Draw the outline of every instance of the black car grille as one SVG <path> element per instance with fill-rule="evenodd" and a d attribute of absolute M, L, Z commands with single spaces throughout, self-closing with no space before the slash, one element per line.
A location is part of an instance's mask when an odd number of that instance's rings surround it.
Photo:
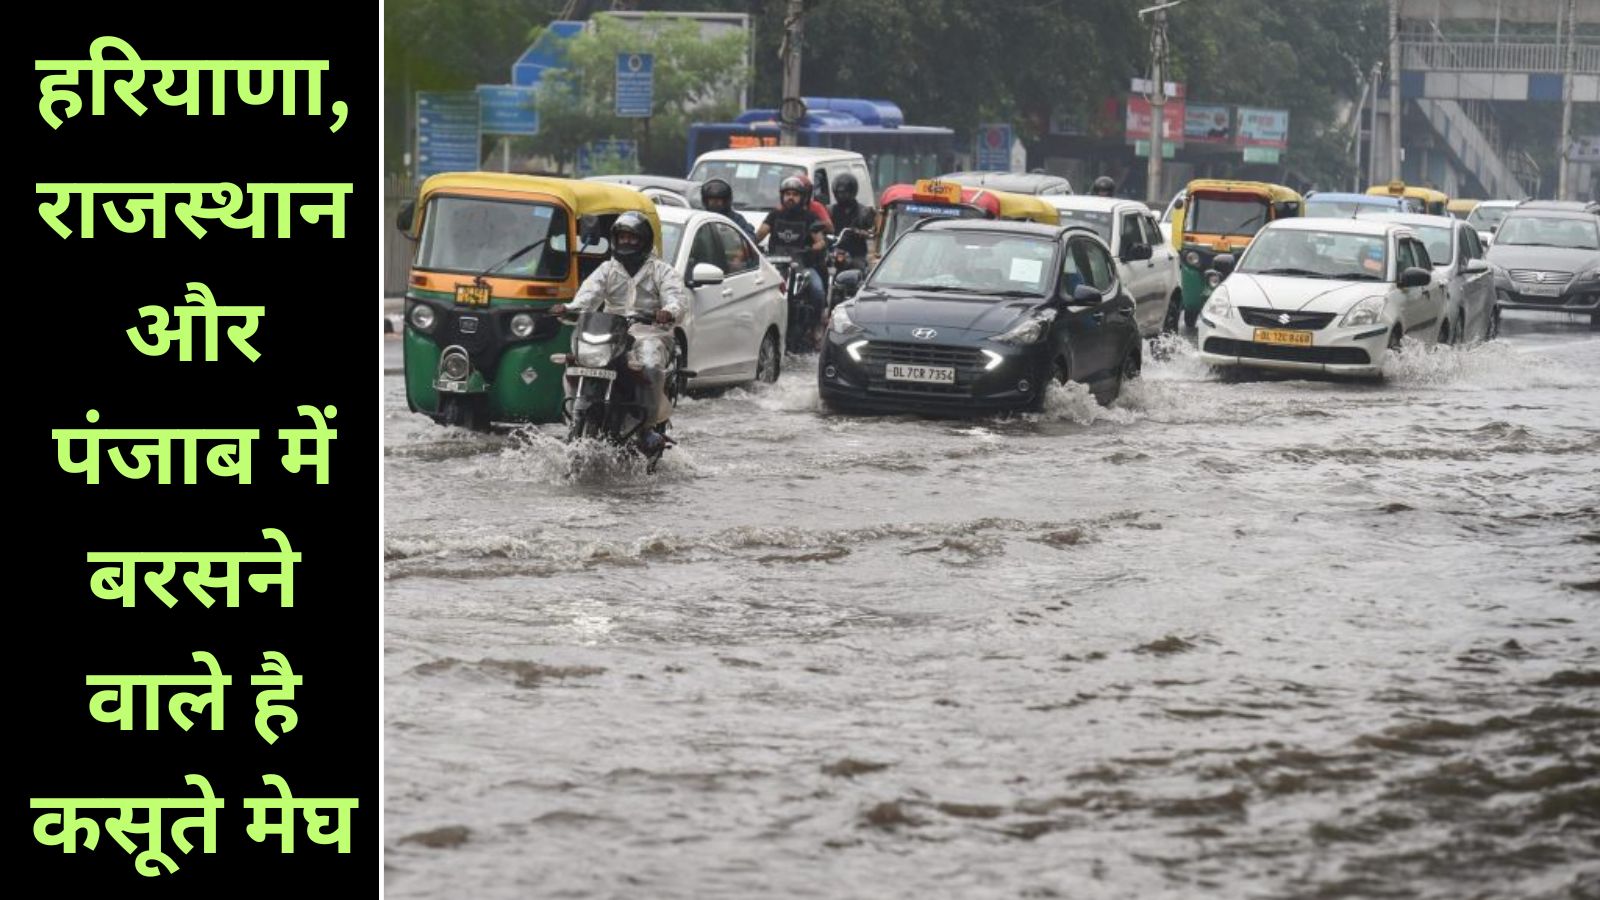
<path fill-rule="evenodd" d="M 870 390 L 961 397 L 971 396 L 973 383 L 984 370 L 986 361 L 979 349 L 925 344 L 870 342 L 862 350 L 862 360 Z M 939 384 L 886 379 L 886 371 L 889 364 L 955 368 L 955 384 Z"/>
<path fill-rule="evenodd" d="M 1307 330 L 1315 330 L 1325 328 L 1334 318 L 1336 313 L 1314 312 L 1300 312 L 1240 307 L 1239 312 L 1246 323 L 1256 327 Z"/>
<path fill-rule="evenodd" d="M 1524 269 L 1510 269 L 1509 274 L 1512 281 L 1522 283 L 1564 286 L 1572 279 L 1574 273 L 1546 270 Z"/>
<path fill-rule="evenodd" d="M 1367 365 L 1372 361 L 1365 349 L 1353 347 L 1301 347 L 1269 344 L 1215 337 L 1206 339 L 1204 352 L 1220 355 L 1268 360 L 1300 362 L 1314 364 L 1349 365 Z"/>

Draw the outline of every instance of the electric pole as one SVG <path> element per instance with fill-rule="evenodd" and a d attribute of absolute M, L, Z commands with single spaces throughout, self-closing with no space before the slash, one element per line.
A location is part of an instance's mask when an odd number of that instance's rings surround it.
<path fill-rule="evenodd" d="M 1577 47 L 1573 25 L 1576 17 L 1575 0 L 1568 0 L 1566 15 L 1568 33 L 1562 95 L 1563 101 L 1562 119 L 1558 150 L 1558 183 L 1556 200 L 1565 200 L 1569 197 L 1568 193 L 1571 164 L 1568 157 L 1572 142 L 1572 110 L 1573 74 L 1576 67 Z"/>
<path fill-rule="evenodd" d="M 1160 204 L 1167 198 L 1163 190 L 1163 161 L 1165 146 L 1164 123 L 1166 60 L 1167 53 L 1166 10 L 1184 1 L 1173 0 L 1166 3 L 1140 10 L 1139 17 L 1153 13 L 1151 32 L 1151 91 L 1149 98 L 1151 113 L 1150 152 L 1147 171 L 1147 201 L 1152 204 Z"/>
<path fill-rule="evenodd" d="M 780 114 L 780 145 L 794 147 L 797 143 L 797 126 L 805 114 L 801 95 L 801 67 L 802 57 L 804 0 L 787 0 L 784 37 L 780 53 L 784 68 Z"/>
<path fill-rule="evenodd" d="M 1400 91 L 1400 71 L 1401 61 L 1398 0 L 1389 0 L 1389 124 L 1391 180 L 1402 179 L 1402 164 L 1401 131 L 1402 110 Z"/>

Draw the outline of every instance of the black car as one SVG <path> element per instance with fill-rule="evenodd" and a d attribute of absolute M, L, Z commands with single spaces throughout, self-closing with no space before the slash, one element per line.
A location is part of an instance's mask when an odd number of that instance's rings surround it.
<path fill-rule="evenodd" d="M 819 391 L 829 408 L 856 411 L 968 414 L 1040 408 L 1050 381 L 1087 383 L 1103 405 L 1114 401 L 1124 380 L 1139 375 L 1142 347 L 1130 295 L 1117 283 L 1113 259 L 1104 242 L 1088 229 L 1003 221 L 927 219 L 900 236 L 853 297 L 833 310 L 819 361 Z"/>
<path fill-rule="evenodd" d="M 1531 309 L 1589 316 L 1591 327 L 1600 328 L 1600 215 L 1567 205 L 1524 203 L 1513 210 L 1501 223 L 1485 258 L 1504 272 L 1497 271 L 1497 305 L 1499 309 Z"/>

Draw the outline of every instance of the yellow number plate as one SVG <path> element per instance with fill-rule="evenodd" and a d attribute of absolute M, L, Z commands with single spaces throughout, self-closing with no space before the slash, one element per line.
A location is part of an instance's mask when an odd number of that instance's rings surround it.
<path fill-rule="evenodd" d="M 460 305 L 471 306 L 488 306 L 490 302 L 490 290 L 489 286 L 463 285 L 456 285 L 455 302 Z"/>
<path fill-rule="evenodd" d="M 1306 331 L 1254 329 L 1254 342 L 1295 346 L 1312 346 L 1312 332 Z"/>

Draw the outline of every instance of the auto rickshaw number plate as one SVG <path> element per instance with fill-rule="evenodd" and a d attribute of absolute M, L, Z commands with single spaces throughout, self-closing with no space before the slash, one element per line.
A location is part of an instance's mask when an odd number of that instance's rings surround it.
<path fill-rule="evenodd" d="M 1312 332 L 1306 331 L 1261 329 L 1254 329 L 1254 342 L 1294 346 L 1312 346 Z"/>
<path fill-rule="evenodd" d="M 955 369 L 950 367 L 936 367 L 889 364 L 887 367 L 886 378 L 892 380 L 910 381 L 943 384 L 954 384 L 956 380 L 955 375 Z"/>
<path fill-rule="evenodd" d="M 609 369 L 582 367 L 573 366 L 566 369 L 565 374 L 569 377 L 588 377 L 606 380 L 615 380 L 616 372 Z"/>
<path fill-rule="evenodd" d="M 456 285 L 455 302 L 460 305 L 471 306 L 488 306 L 490 302 L 490 289 L 487 285 L 483 286 L 473 285 Z"/>

